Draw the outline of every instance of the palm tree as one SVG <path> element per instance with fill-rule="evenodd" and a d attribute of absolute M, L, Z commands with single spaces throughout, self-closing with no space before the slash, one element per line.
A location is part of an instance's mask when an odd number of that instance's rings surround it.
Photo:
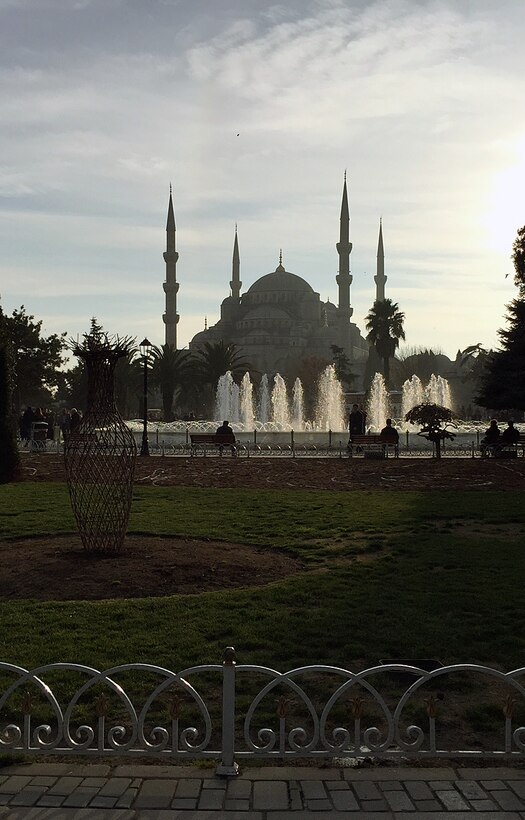
<path fill-rule="evenodd" d="M 212 389 L 216 389 L 219 378 L 230 370 L 234 378 L 238 378 L 251 368 L 244 356 L 234 344 L 227 344 L 222 340 L 216 343 L 206 342 L 196 355 L 196 366 L 200 380 L 205 384 L 210 385 Z"/>
<path fill-rule="evenodd" d="M 190 352 L 186 350 L 178 350 L 172 345 L 165 344 L 160 347 L 152 347 L 151 384 L 159 387 L 162 397 L 164 421 L 172 420 L 173 403 L 176 390 L 182 388 L 187 381 L 190 370 Z"/>
<path fill-rule="evenodd" d="M 404 313 L 399 311 L 398 304 L 389 299 L 381 301 L 376 300 L 365 320 L 365 326 L 368 332 L 367 338 L 374 346 L 383 363 L 383 373 L 387 386 L 389 386 L 390 376 L 390 361 L 399 345 L 399 339 L 405 339 L 403 325 L 405 317 Z"/>

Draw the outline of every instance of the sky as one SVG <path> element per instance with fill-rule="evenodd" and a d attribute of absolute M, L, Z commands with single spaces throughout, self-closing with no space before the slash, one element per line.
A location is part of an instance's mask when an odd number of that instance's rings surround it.
<path fill-rule="evenodd" d="M 337 303 L 337 243 L 343 176 L 347 173 L 351 224 L 352 318 L 364 333 L 364 320 L 374 300 L 378 226 L 382 217 L 385 251 L 386 293 L 405 314 L 406 345 L 432 348 L 452 356 L 472 343 L 495 347 L 507 304 L 516 295 L 510 253 L 517 229 L 525 223 L 525 75 L 521 48 L 525 31 L 525 2 L 517 0 L 299 0 L 274 4 L 257 0 L 0 0 L 0 303 L 6 313 L 21 305 L 42 322 L 44 334 L 66 331 L 71 338 L 88 331 L 92 315 L 110 332 L 163 344 L 165 226 L 170 182 L 173 186 L 178 252 L 178 347 L 186 346 L 195 333 L 219 320 L 221 302 L 229 293 L 235 223 L 238 227 L 243 291 L 278 264 L 281 247 L 285 268 L 307 280 L 322 298 Z"/>

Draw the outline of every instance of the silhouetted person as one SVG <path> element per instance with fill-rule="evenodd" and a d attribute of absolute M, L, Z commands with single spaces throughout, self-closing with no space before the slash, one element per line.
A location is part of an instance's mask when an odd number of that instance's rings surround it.
<path fill-rule="evenodd" d="M 365 425 L 366 415 L 355 402 L 349 415 L 349 428 L 350 440 L 355 435 L 361 435 L 365 433 Z"/>
<path fill-rule="evenodd" d="M 76 408 L 72 408 L 70 416 L 70 434 L 74 434 L 80 424 L 81 420 L 81 416 L 79 412 Z"/>
<path fill-rule="evenodd" d="M 386 419 L 386 426 L 381 430 L 380 435 L 383 440 L 388 443 L 398 444 L 399 440 L 399 435 L 397 430 L 392 425 L 392 419 Z"/>
<path fill-rule="evenodd" d="M 513 421 L 508 421 L 508 425 L 501 435 L 501 444 L 513 444 L 518 442 L 520 438 L 520 433 L 514 426 Z"/>
<path fill-rule="evenodd" d="M 490 424 L 485 433 L 484 437 L 481 441 L 480 444 L 482 455 L 486 455 L 492 451 L 494 451 L 500 443 L 500 439 L 501 433 L 496 419 L 491 419 Z"/>
<path fill-rule="evenodd" d="M 21 439 L 26 442 L 28 442 L 31 436 L 32 426 L 34 419 L 34 411 L 29 405 L 24 412 L 21 418 L 20 425 L 20 429 Z"/>
<path fill-rule="evenodd" d="M 234 436 L 233 430 L 229 425 L 229 421 L 225 420 L 222 424 L 216 431 L 216 435 L 225 435 Z"/>

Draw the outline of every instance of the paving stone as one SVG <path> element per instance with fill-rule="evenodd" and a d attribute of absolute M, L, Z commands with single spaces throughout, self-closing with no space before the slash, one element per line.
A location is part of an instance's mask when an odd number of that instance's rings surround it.
<path fill-rule="evenodd" d="M 515 791 L 516 794 L 523 799 L 525 799 L 525 780 L 521 781 L 509 781 L 508 786 Z"/>
<path fill-rule="evenodd" d="M 9 794 L 15 794 L 28 785 L 31 780 L 30 776 L 13 775 L 6 778 L 3 783 L 0 784 L 0 793 Z"/>
<path fill-rule="evenodd" d="M 28 775 L 32 777 L 39 776 L 59 776 L 67 774 L 71 771 L 72 767 L 70 764 L 60 764 L 42 763 L 41 762 L 29 764 L 17 764 L 7 767 L 3 770 L 7 775 Z"/>
<path fill-rule="evenodd" d="M 479 784 L 474 781 L 463 780 L 465 781 L 456 781 L 455 786 L 463 795 L 463 796 L 469 800 L 482 800 L 487 798 L 487 793 L 483 790 Z"/>
<path fill-rule="evenodd" d="M 203 789 L 200 796 L 197 806 L 199 810 L 208 809 L 218 810 L 222 808 L 224 802 L 225 794 L 224 790 L 220 789 Z"/>
<path fill-rule="evenodd" d="M 267 820 L 312 820 L 312 813 L 309 811 L 294 811 L 285 810 L 281 811 L 270 811 L 265 816 Z M 355 815 L 356 820 L 391 820 L 393 816 L 389 811 L 387 815 L 383 812 L 375 812 L 362 811 Z M 331 811 L 327 817 L 331 820 L 348 820 L 348 812 Z M 250 815 L 239 815 L 239 820 L 251 820 L 251 812 Z M 431 820 L 439 820 L 435 814 Z M 197 818 L 188 818 L 188 820 L 200 820 Z M 410 815 L 411 820 L 415 820 L 414 815 Z M 469 820 L 474 820 L 474 817 L 469 817 Z M 228 817 L 227 820 L 234 820 Z M 477 816 L 475 820 L 479 820 Z M 456 820 L 452 817 L 451 820 Z"/>
<path fill-rule="evenodd" d="M 82 782 L 83 778 L 78 776 L 64 776 L 59 778 L 55 784 L 48 790 L 48 794 L 53 794 L 70 795 Z"/>
<path fill-rule="evenodd" d="M 414 800 L 415 806 L 418 813 L 418 818 L 421 812 L 431 812 L 440 811 L 442 814 L 442 805 L 435 799 L 429 799 L 427 800 Z"/>
<path fill-rule="evenodd" d="M 349 788 L 347 791 L 337 790 L 331 792 L 331 797 L 334 808 L 339 811 L 359 811 L 359 805 L 352 791 Z"/>
<path fill-rule="evenodd" d="M 280 781 L 297 780 L 301 781 L 306 780 L 341 780 L 341 771 L 338 769 L 324 769 L 320 770 L 313 767 L 281 767 L 270 766 L 266 767 L 257 767 L 246 769 L 243 773 L 242 778 L 248 780 L 271 780 Z"/>
<path fill-rule="evenodd" d="M 453 782 L 449 780 L 433 780 L 428 782 L 429 787 L 433 790 L 436 791 L 440 790 L 447 791 L 453 790 Z"/>
<path fill-rule="evenodd" d="M 476 813 L 470 811 L 434 812 L 421 812 L 417 814 L 417 820 L 520 820 L 519 815 L 513 812 L 486 812 Z M 396 820 L 416 820 L 416 816 L 412 813 L 400 812 L 402 813 L 395 813 L 391 816 Z M 382 820 L 387 820 L 384 815 Z"/>
<path fill-rule="evenodd" d="M 317 812 L 315 811 L 331 812 L 332 806 L 328 798 L 323 799 L 318 799 L 308 800 L 306 807 L 309 811 Z"/>
<path fill-rule="evenodd" d="M 437 798 L 441 801 L 446 809 L 450 811 L 469 811 L 469 805 L 458 792 L 453 789 L 448 790 L 437 790 L 436 793 Z"/>
<path fill-rule="evenodd" d="M 39 785 L 49 787 L 53 785 L 57 781 L 57 777 L 51 776 L 39 776 L 31 778 L 30 785 L 34 786 L 35 785 Z"/>
<path fill-rule="evenodd" d="M 7 793 L 5 794 L 0 793 L 0 806 L 2 806 L 8 804 L 12 797 L 12 794 Z"/>
<path fill-rule="evenodd" d="M 11 806 L 32 806 L 36 805 L 40 797 L 46 792 L 46 786 L 34 786 L 28 785 L 12 797 L 9 804 Z"/>
<path fill-rule="evenodd" d="M 520 780 L 524 780 L 524 773 L 523 769 L 519 769 L 508 767 L 480 767 L 476 768 L 466 767 L 457 769 L 457 779 L 462 779 L 478 781 L 487 780 L 512 780 L 510 779 Z"/>
<path fill-rule="evenodd" d="M 90 808 L 106 808 L 110 809 L 115 807 L 117 801 L 117 797 L 104 797 L 99 795 L 95 796 L 89 804 Z"/>
<path fill-rule="evenodd" d="M 130 778 L 112 778 L 106 782 L 100 790 L 98 795 L 101 797 L 118 797 L 124 793 L 131 784 Z"/>
<path fill-rule="evenodd" d="M 350 790 L 350 784 L 345 781 L 331 781 L 325 783 L 326 788 L 330 793 L 334 791 L 345 791 Z"/>
<path fill-rule="evenodd" d="M 404 791 L 392 790 L 385 790 L 384 795 L 390 807 L 394 811 L 413 811 L 415 807 L 409 797 Z"/>
<path fill-rule="evenodd" d="M 253 808 L 256 810 L 282 810 L 288 808 L 288 791 L 286 782 L 279 781 L 258 781 L 254 782 L 253 791 Z"/>
<path fill-rule="evenodd" d="M 304 807 L 302 794 L 299 782 L 294 780 L 288 782 L 289 802 L 289 810 L 302 810 Z"/>
<path fill-rule="evenodd" d="M 378 767 L 355 769 L 346 768 L 342 772 L 343 779 L 351 782 L 364 780 L 369 781 L 399 780 L 404 783 L 409 780 L 426 781 L 444 780 L 451 781 L 457 779 L 455 770 L 451 768 L 424 768 Z M 477 779 L 475 776 L 467 779 Z"/>
<path fill-rule="evenodd" d="M 193 810 L 197 808 L 197 798 L 179 798 L 175 797 L 171 805 L 171 809 L 178 809 Z"/>
<path fill-rule="evenodd" d="M 505 784 L 502 780 L 487 780 L 485 779 L 480 781 L 481 786 L 485 789 L 489 791 L 496 790 L 503 790 L 507 788 Z"/>
<path fill-rule="evenodd" d="M 247 799 L 234 798 L 236 799 L 226 799 L 224 806 L 224 810 L 229 812 L 233 811 L 237 811 L 244 812 L 249 810 L 250 806 L 250 801 Z"/>
<path fill-rule="evenodd" d="M 403 790 L 403 785 L 398 781 L 388 781 L 379 781 L 377 785 L 383 791 Z"/>
<path fill-rule="evenodd" d="M 214 778 L 213 780 L 209 780 L 203 781 L 202 785 L 203 789 L 226 790 L 228 783 L 227 779 L 221 778 Z"/>
<path fill-rule="evenodd" d="M 249 799 L 251 795 L 252 785 L 250 781 L 236 779 L 228 782 L 226 795 L 228 799 L 238 798 L 245 799 Z"/>
<path fill-rule="evenodd" d="M 487 799 L 471 799 L 470 802 L 474 810 L 478 812 L 485 811 L 497 811 L 498 807 L 493 800 Z"/>
<path fill-rule="evenodd" d="M 83 808 L 89 805 L 91 800 L 98 795 L 98 788 L 82 788 L 77 789 L 71 794 L 67 796 L 62 804 L 63 807 L 72 807 Z"/>
<path fill-rule="evenodd" d="M 175 793 L 175 797 L 183 799 L 191 798 L 194 799 L 198 797 L 201 791 L 202 781 L 198 780 L 181 780 L 177 782 Z"/>
<path fill-rule="evenodd" d="M 322 781 L 300 781 L 300 784 L 305 800 L 327 799 L 327 793 Z"/>
<path fill-rule="evenodd" d="M 363 811 L 372 812 L 384 812 L 388 810 L 388 806 L 385 799 L 378 800 L 373 800 L 361 801 L 361 806 Z"/>
<path fill-rule="evenodd" d="M 129 788 L 118 798 L 116 803 L 115 808 L 127 809 L 131 807 L 138 793 L 138 788 Z"/>
<path fill-rule="evenodd" d="M 168 808 L 174 796 L 176 787 L 176 782 L 172 780 L 160 779 L 152 779 L 144 780 L 141 788 L 136 797 L 134 807 L 138 809 L 141 808 Z"/>
<path fill-rule="evenodd" d="M 382 794 L 374 783 L 362 782 L 357 782 L 352 784 L 353 788 L 357 795 L 360 800 L 376 800 L 381 798 Z"/>
<path fill-rule="evenodd" d="M 38 805 L 44 807 L 60 807 L 65 799 L 65 795 L 53 795 L 45 794 L 38 800 Z"/>
<path fill-rule="evenodd" d="M 107 778 L 97 777 L 87 777 L 83 780 L 82 787 L 96 788 L 99 789 L 106 785 L 108 781 Z"/>
<path fill-rule="evenodd" d="M 428 783 L 415 781 L 413 782 L 405 782 L 404 784 L 407 791 L 412 799 L 421 801 L 428 800 L 432 800 L 434 797 L 433 793 L 427 784 Z"/>
<path fill-rule="evenodd" d="M 504 791 L 495 790 L 491 792 L 490 797 L 497 802 L 498 805 L 503 809 L 509 811 L 517 811 L 525 809 L 525 805 L 521 799 L 513 792 L 508 789 Z"/>
<path fill-rule="evenodd" d="M 116 767 L 112 772 L 112 776 L 117 777 L 124 777 L 146 779 L 159 779 L 166 778 L 179 780 L 197 778 L 203 780 L 209 778 L 216 778 L 213 769 L 207 770 L 195 767 L 175 766 L 150 765 L 121 765 Z"/>

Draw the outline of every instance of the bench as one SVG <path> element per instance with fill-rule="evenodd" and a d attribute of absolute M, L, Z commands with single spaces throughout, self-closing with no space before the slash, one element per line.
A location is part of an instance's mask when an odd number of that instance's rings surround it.
<path fill-rule="evenodd" d="M 395 457 L 399 457 L 399 450 L 398 441 L 386 438 L 378 434 L 360 434 L 353 435 L 349 442 L 348 448 L 350 457 L 352 457 L 355 451 L 362 450 L 365 458 L 384 458 L 388 457 L 389 448 L 393 448 L 393 453 Z"/>
<path fill-rule="evenodd" d="M 520 433 L 519 439 L 514 443 L 508 443 L 500 441 L 494 444 L 481 445 L 480 449 L 482 457 L 490 457 L 503 459 L 512 458 L 516 458 L 518 455 L 518 450 L 521 449 L 522 456 L 525 456 L 525 433 Z"/>
<path fill-rule="evenodd" d="M 222 455 L 223 448 L 226 447 L 230 448 L 233 457 L 237 454 L 237 451 L 235 437 L 234 435 L 200 434 L 190 433 L 191 449 L 190 450 L 192 457 L 198 449 L 202 448 L 206 455 L 206 447 L 214 447 L 219 448 L 219 454 Z"/>

